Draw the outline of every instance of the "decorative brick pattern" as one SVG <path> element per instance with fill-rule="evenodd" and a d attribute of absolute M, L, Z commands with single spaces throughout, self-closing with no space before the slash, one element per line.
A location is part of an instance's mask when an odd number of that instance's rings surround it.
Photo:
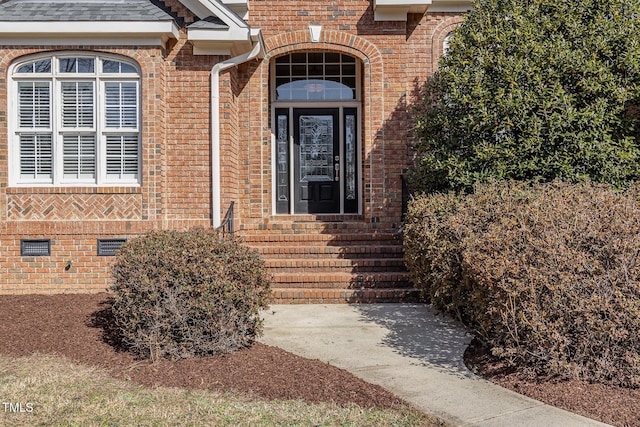
<path fill-rule="evenodd" d="M 142 203 L 141 196 L 137 195 L 69 195 L 65 194 L 47 195 L 37 194 L 33 195 L 9 195 L 7 202 L 8 220 L 29 220 L 34 221 L 45 220 L 49 221 L 66 220 L 140 220 L 142 215 Z"/>

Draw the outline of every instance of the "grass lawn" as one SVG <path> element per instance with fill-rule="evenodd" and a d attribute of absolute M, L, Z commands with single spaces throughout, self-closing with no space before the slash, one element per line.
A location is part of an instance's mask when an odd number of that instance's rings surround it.
<path fill-rule="evenodd" d="M 244 395 L 166 387 L 146 388 L 132 382 L 113 379 L 104 371 L 75 364 L 63 358 L 42 355 L 16 358 L 0 356 L 0 425 L 15 426 L 51 425 L 62 426 L 151 425 L 265 426 L 442 426 L 443 424 L 407 407 L 392 410 L 366 409 L 356 406 L 342 407 L 331 404 L 307 404 L 300 401 L 263 401 Z"/>

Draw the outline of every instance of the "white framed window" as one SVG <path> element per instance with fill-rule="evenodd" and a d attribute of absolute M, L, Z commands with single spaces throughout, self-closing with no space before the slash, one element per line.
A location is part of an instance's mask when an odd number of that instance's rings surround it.
<path fill-rule="evenodd" d="M 82 52 L 63 52 L 54 54 L 33 56 L 13 64 L 9 71 L 11 78 L 9 84 L 10 125 L 9 129 L 10 185 L 46 185 L 58 186 L 99 185 L 139 185 L 141 173 L 140 109 L 140 73 L 137 66 L 130 60 L 113 55 L 99 55 Z"/>

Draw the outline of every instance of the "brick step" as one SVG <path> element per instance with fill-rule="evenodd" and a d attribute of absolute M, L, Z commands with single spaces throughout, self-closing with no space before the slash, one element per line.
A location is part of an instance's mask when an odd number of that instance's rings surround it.
<path fill-rule="evenodd" d="M 297 273 L 277 272 L 272 274 L 274 286 L 280 288 L 313 288 L 317 289 L 338 288 L 348 288 L 357 289 L 374 288 L 378 289 L 389 288 L 389 289 L 396 288 L 410 287 L 409 280 L 409 276 L 407 272 L 397 272 L 355 273 L 335 272 L 327 273 L 317 272 Z"/>
<path fill-rule="evenodd" d="M 274 272 L 281 273 L 307 272 L 311 271 L 320 273 L 321 272 L 369 273 L 386 272 L 406 272 L 404 260 L 400 258 L 373 258 L 345 259 L 331 259 L 321 258 L 313 259 L 305 258 L 289 259 L 278 258 L 274 259 L 266 259 L 266 264 L 268 268 Z"/>
<path fill-rule="evenodd" d="M 363 241 L 361 242 L 390 240 L 399 242 L 397 233 L 386 232 L 368 233 L 354 233 L 352 229 L 341 233 L 324 233 L 318 229 L 304 234 L 279 234 L 274 232 L 268 233 L 250 233 L 242 234 L 242 238 L 247 242 L 285 242 L 324 241 L 328 240 L 345 241 Z"/>
<path fill-rule="evenodd" d="M 320 223 L 312 218 L 307 222 L 298 218 L 294 221 L 272 222 L 258 225 L 254 230 L 243 230 L 240 234 L 247 245 L 257 249 L 265 261 L 273 279 L 274 298 L 279 302 L 333 302 L 337 303 L 354 302 L 390 302 L 417 301 L 420 293 L 409 284 L 409 275 L 405 268 L 402 242 L 394 229 L 372 230 L 371 225 L 363 222 L 352 222 Z"/>
<path fill-rule="evenodd" d="M 297 245 L 310 244 L 339 245 L 352 245 L 365 244 L 369 245 L 382 244 L 390 244 L 401 245 L 402 242 L 395 233 L 360 234 L 354 233 L 328 234 L 317 233 L 295 234 L 274 234 L 253 234 L 241 235 L 244 242 L 250 245 L 277 244 L 299 244 Z"/>
<path fill-rule="evenodd" d="M 270 231 L 289 232 L 299 232 L 305 230 L 315 230 L 323 232 L 327 232 L 349 230 L 356 230 L 362 232 L 374 232 L 391 229 L 396 230 L 398 224 L 388 223 L 383 224 L 379 223 L 372 223 L 357 215 L 335 216 L 328 215 L 310 216 L 297 216 L 272 217 L 260 223 L 243 223 L 238 231 L 250 233 Z"/>
<path fill-rule="evenodd" d="M 355 232 L 367 233 L 379 231 L 388 231 L 391 227 L 372 229 L 370 224 L 358 222 L 335 222 L 331 223 L 323 222 L 288 222 L 274 223 L 270 223 L 254 225 L 245 225 L 238 231 L 249 234 L 258 234 L 277 231 L 284 233 L 298 233 L 308 231 L 314 231 L 326 233 Z"/>
<path fill-rule="evenodd" d="M 345 246 L 317 246 L 305 245 L 301 246 L 295 245 L 282 246 L 284 245 L 260 246 L 250 245 L 258 250 L 259 253 L 266 259 L 298 259 L 303 258 L 316 259 L 320 258 L 329 259 L 350 259 L 373 258 L 403 258 L 403 247 L 399 245 Z"/>
<path fill-rule="evenodd" d="M 420 292 L 414 288 L 380 289 L 320 289 L 288 288 L 284 289 L 280 288 L 272 288 L 272 294 L 274 298 L 274 303 L 381 303 L 404 302 L 416 302 L 420 301 Z"/>
<path fill-rule="evenodd" d="M 323 223 L 342 222 L 364 222 L 364 216 L 360 214 L 297 214 L 293 215 L 283 214 L 276 214 L 264 219 L 267 224 L 278 223 L 288 223 L 319 222 Z M 264 225 L 263 223 L 255 223 L 251 225 L 257 226 Z"/>

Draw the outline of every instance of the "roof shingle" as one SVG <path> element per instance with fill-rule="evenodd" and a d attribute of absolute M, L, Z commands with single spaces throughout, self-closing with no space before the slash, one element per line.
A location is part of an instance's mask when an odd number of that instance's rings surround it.
<path fill-rule="evenodd" d="M 0 21 L 26 22 L 43 21 L 141 21 L 148 22 L 171 21 L 174 19 L 169 14 L 148 0 L 116 0 L 108 1 L 86 0 L 75 1 L 45 0 L 8 0 L 0 4 Z"/>
<path fill-rule="evenodd" d="M 193 29 L 211 29 L 215 30 L 224 29 L 229 29 L 229 26 L 225 24 L 222 20 L 217 17 L 213 16 L 208 17 L 203 19 L 195 22 L 189 25 L 188 28 Z"/>

